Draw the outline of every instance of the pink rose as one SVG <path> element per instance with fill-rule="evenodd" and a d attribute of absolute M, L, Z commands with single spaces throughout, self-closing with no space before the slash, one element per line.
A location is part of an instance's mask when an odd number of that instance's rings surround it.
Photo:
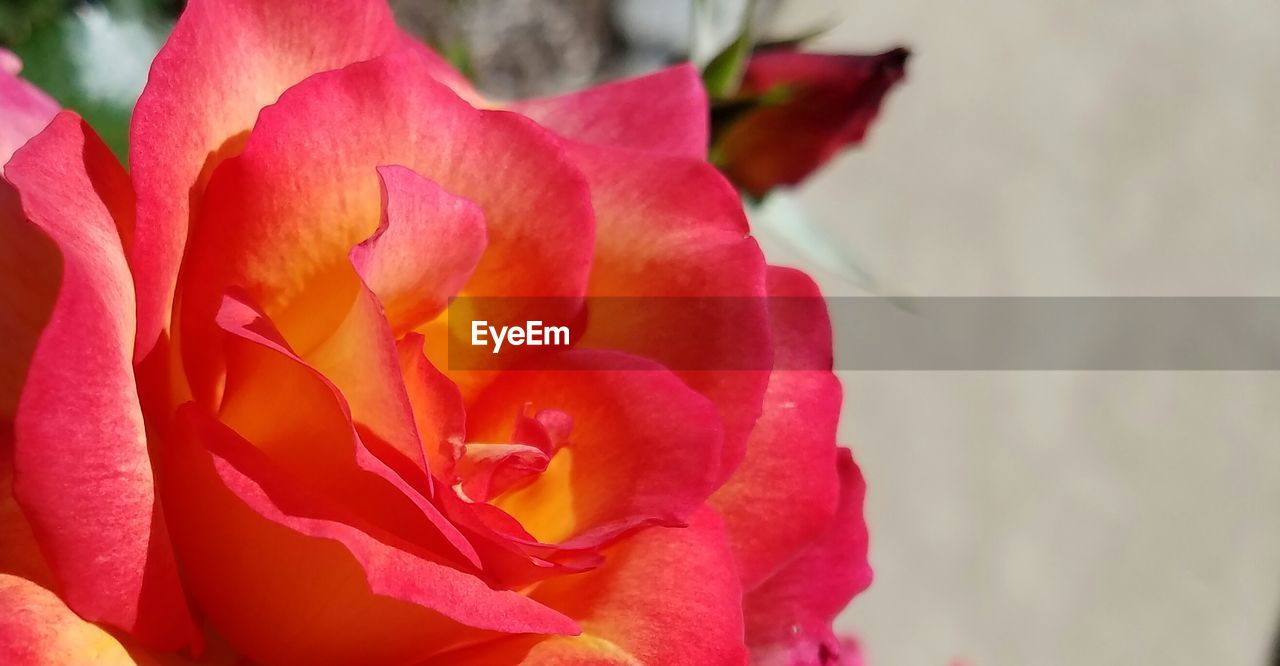
<path fill-rule="evenodd" d="M 831 367 L 830 327 L 815 285 L 800 272 L 765 266 L 733 189 L 705 160 L 708 106 L 695 71 L 686 66 L 557 98 L 492 108 L 437 56 L 400 33 L 384 3 L 359 1 L 192 0 L 157 59 L 134 115 L 128 174 L 80 118 L 66 111 L 13 156 L 0 183 L 0 508 L 0 663 L 78 663 L 188 658 L 273 664 L 379 663 L 739 663 L 785 652 L 801 663 L 832 656 L 831 620 L 869 581 L 860 473 L 834 437 L 842 397 Z M 650 344 L 662 323 L 644 317 L 586 320 L 586 335 L 549 370 L 461 371 L 445 362 L 446 301 L 456 296 L 732 297 L 756 304 L 731 322 L 741 336 L 700 341 L 699 355 L 759 369 L 683 371 Z M 770 308 L 769 296 L 799 296 L 806 307 Z"/>

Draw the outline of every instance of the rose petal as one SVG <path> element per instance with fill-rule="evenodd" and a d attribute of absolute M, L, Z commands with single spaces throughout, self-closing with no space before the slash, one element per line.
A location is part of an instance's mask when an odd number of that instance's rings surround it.
<path fill-rule="evenodd" d="M 708 666 L 746 663 L 746 650 L 742 638 L 741 595 L 720 521 L 713 510 L 706 507 L 695 514 L 686 528 L 651 528 L 637 534 L 609 551 L 607 563 L 595 572 L 552 580 L 539 587 L 533 595 L 579 619 L 583 635 L 571 637 L 504 639 L 477 648 L 443 656 L 439 663 L 452 665 L 512 663 L 537 664 L 695 664 Z"/>
<path fill-rule="evenodd" d="M 0 179 L 0 339 L 6 342 L 0 346 L 0 545 L 0 571 L 13 573 L 45 586 L 52 586 L 54 582 L 28 521 L 13 496 L 13 418 L 39 336 L 49 321 L 58 295 L 62 274 L 62 260 L 56 244 L 46 233 L 26 220 L 17 193 L 7 181 Z"/>
<path fill-rule="evenodd" d="M 510 444 L 471 442 L 466 445 L 464 457 L 460 460 L 459 473 L 463 480 L 462 488 L 467 497 L 477 502 L 485 502 L 517 486 L 525 485 L 546 470 L 551 458 L 568 440 L 572 426 L 572 418 L 559 410 L 543 410 L 533 417 L 527 416 L 527 405 L 522 407 L 516 417 Z"/>
<path fill-rule="evenodd" d="M 640 77 L 607 83 L 561 96 L 516 102 L 508 107 L 531 118 L 561 135 L 581 142 L 703 159 L 707 152 L 709 114 L 707 96 L 696 68 L 688 63 Z"/>
<path fill-rule="evenodd" d="M 487 223 L 488 247 L 464 290 L 473 295 L 532 296 L 580 296 L 584 291 L 593 241 L 593 220 L 586 186 L 553 136 L 521 117 L 507 112 L 476 111 L 430 77 L 428 68 L 412 52 L 400 51 L 343 69 L 315 76 L 287 91 L 278 103 L 264 110 L 241 156 L 224 163 L 211 183 L 183 283 L 183 329 L 188 373 L 195 376 L 196 390 L 217 380 L 206 351 L 215 335 L 206 326 L 228 286 L 242 287 L 277 323 L 293 347 L 303 356 L 344 318 L 351 296 L 343 282 L 351 246 L 373 234 L 381 213 L 377 166 L 400 164 L 479 206 Z"/>
<path fill-rule="evenodd" d="M 769 268 L 770 312 L 776 364 L 780 369 L 771 373 L 763 413 L 750 436 L 744 462 L 711 500 L 724 518 L 745 589 L 749 591 L 827 528 L 835 512 L 839 493 L 839 479 L 831 463 L 842 399 L 841 385 L 831 370 L 814 370 L 832 365 L 831 325 L 819 289 L 807 276 L 797 270 Z"/>
<path fill-rule="evenodd" d="M 747 437 L 760 412 L 772 357 L 766 301 L 765 264 L 756 241 L 750 237 L 740 199 L 714 168 L 702 161 L 576 144 L 571 153 L 589 182 L 597 217 L 596 257 L 589 288 L 592 297 L 726 297 L 732 305 L 709 308 L 709 314 L 698 322 L 706 335 L 690 335 L 689 327 L 662 320 L 664 309 L 654 300 L 625 312 L 610 311 L 608 317 L 592 316 L 580 346 L 616 349 L 665 362 L 676 368 L 689 368 L 690 358 L 717 370 L 679 371 L 682 380 L 714 401 L 725 423 L 725 447 L 721 455 L 719 481 L 727 480 L 744 456 Z"/>
<path fill-rule="evenodd" d="M 485 574 L 507 589 L 525 589 L 538 582 L 551 577 L 582 572 L 598 567 L 604 559 L 594 548 L 563 548 L 539 542 L 524 529 L 517 520 L 497 507 L 487 504 L 468 502 L 454 494 L 440 493 L 437 498 L 446 514 L 473 543 L 481 557 Z"/>
<path fill-rule="evenodd" d="M 261 458 L 256 447 L 198 412 L 193 404 L 180 410 L 177 438 L 166 450 L 165 495 L 181 515 L 174 529 L 191 590 L 215 627 L 249 658 L 266 663 L 413 663 L 476 632 L 468 627 L 501 632 L 576 633 L 577 625 L 566 617 L 515 592 L 491 589 L 481 578 L 382 541 L 342 521 L 299 515 L 298 509 L 314 507 L 317 496 L 296 496 L 274 485 L 282 479 Z"/>
<path fill-rule="evenodd" d="M 85 619 L 117 626 L 151 647 L 175 648 L 195 641 L 195 632 L 179 584 L 168 540 L 157 507 L 145 432 L 131 361 L 135 312 L 132 285 L 120 238 L 132 228 L 132 195 L 126 174 L 99 138 L 74 114 L 63 113 L 12 158 L 4 174 L 20 193 L 27 217 L 60 247 L 64 263 L 61 287 L 51 319 L 37 343 L 17 407 L 14 428 L 14 494 L 31 524 L 69 606 Z"/>
<path fill-rule="evenodd" d="M 723 432 L 712 404 L 655 363 L 611 352 L 566 352 L 553 371 L 524 370 L 504 373 L 477 398 L 468 411 L 467 439 L 482 442 L 511 442 L 511 416 L 528 407 L 532 411 L 548 408 L 564 412 L 574 420 L 570 438 L 535 482 L 497 498 L 493 503 L 518 519 L 522 526 L 541 541 L 571 548 L 597 545 L 643 524 L 682 524 L 713 492 Z"/>
<path fill-rule="evenodd" d="M 411 402 L 406 389 L 395 339 L 378 301 L 368 289 L 361 286 L 347 316 L 330 337 L 307 356 L 306 361 L 337 388 L 345 400 L 355 423 L 366 435 L 365 440 L 388 444 L 389 450 L 376 449 L 374 454 L 427 494 L 433 494 L 430 471 L 422 442 L 419 437 Z"/>
<path fill-rule="evenodd" d="M 0 432 L 0 545 L 0 571 L 15 574 L 44 586 L 55 586 L 55 580 L 40 550 L 29 522 L 12 494 L 13 479 L 12 458 L 12 433 Z"/>
<path fill-rule="evenodd" d="M 377 168 L 382 190 L 382 221 L 375 234 L 351 250 L 351 260 L 364 281 L 378 298 L 394 331 L 402 333 L 430 320 L 439 313 L 468 280 L 485 249 L 486 235 L 483 212 L 472 202 L 448 193 L 435 183 L 403 167 L 386 166 Z"/>
<path fill-rule="evenodd" d="M 104 630 L 78 617 L 52 592 L 28 580 L 16 576 L 0 573 L 0 663 L 22 665 L 72 666 L 77 664 L 132 665 L 136 663 L 117 640 Z"/>
<path fill-rule="evenodd" d="M 18 76 L 22 64 L 13 53 L 0 47 L 0 61 L 4 62 L 0 69 L 0 165 L 6 163 L 15 151 L 43 129 L 60 110 L 59 105 L 41 90 Z"/>
<path fill-rule="evenodd" d="M 533 478 L 547 469 L 549 458 L 545 451 L 537 447 L 518 443 L 506 444 L 472 443 L 466 446 L 465 454 L 460 463 L 460 474 L 464 480 L 462 488 L 467 497 L 478 502 L 485 502 L 523 481 Z"/>
<path fill-rule="evenodd" d="M 0 346 L 0 434 L 11 430 L 12 421 L 38 338 L 48 323 L 58 294 L 62 276 L 62 259 L 56 243 L 41 229 L 27 220 L 16 190 L 0 177 L 0 338 L 6 342 Z"/>
<path fill-rule="evenodd" d="M 469 104 L 478 108 L 492 108 L 493 105 L 480 94 L 465 75 L 459 71 L 443 57 L 430 48 L 411 38 L 402 47 L 412 51 L 423 64 L 431 78 L 444 85 Z"/>
<path fill-rule="evenodd" d="M 284 345 L 268 319 L 243 302 L 228 297 L 217 319 L 226 332 L 228 363 L 226 394 L 218 419 L 255 446 L 298 487 L 324 496 L 327 502 L 366 530 L 391 533 L 463 566 L 479 564 L 475 550 L 423 495 L 431 491 L 422 480 L 396 473 L 403 469 L 386 463 L 368 436 L 357 436 L 347 403 L 333 384 Z M 286 409 L 263 409 L 266 404 L 286 405 Z"/>
<path fill-rule="evenodd" d="M 209 176 L 220 161 L 237 153 L 261 108 L 275 101 L 285 89 L 313 74 L 368 59 L 404 42 L 385 3 L 362 0 L 319 0 L 304 3 L 261 0 L 194 0 L 188 2 L 175 28 L 153 62 L 150 78 L 132 114 L 130 164 L 138 198 L 139 239 L 128 256 L 137 282 L 139 324 L 137 358 L 144 357 L 168 322 L 175 281 L 188 233 L 188 217 L 198 209 Z"/>
<path fill-rule="evenodd" d="M 452 486 L 455 479 L 454 465 L 462 453 L 465 424 L 465 411 L 463 401 L 457 387 L 423 355 L 423 336 L 409 333 L 397 343 L 397 350 L 407 392 L 429 467 L 433 474 L 448 486 Z"/>
<path fill-rule="evenodd" d="M 836 458 L 841 480 L 841 500 L 835 516 L 827 531 L 785 566 L 744 598 L 747 639 L 754 655 L 765 655 L 783 650 L 795 653 L 801 648 L 815 659 L 820 650 L 832 655 L 840 654 L 840 643 L 832 632 L 831 623 L 850 600 L 870 584 L 873 572 L 867 562 L 867 531 L 863 516 L 864 480 L 848 449 L 838 449 Z"/>
<path fill-rule="evenodd" d="M 561 410 L 543 410 L 533 418 L 526 414 L 527 405 L 520 410 L 511 434 L 511 443 L 469 442 L 457 471 L 462 477 L 462 492 L 477 502 L 487 502 L 492 498 L 535 479 L 546 470 L 551 458 L 568 440 L 573 420 Z M 553 435 L 543 421 L 551 424 L 558 432 Z"/>

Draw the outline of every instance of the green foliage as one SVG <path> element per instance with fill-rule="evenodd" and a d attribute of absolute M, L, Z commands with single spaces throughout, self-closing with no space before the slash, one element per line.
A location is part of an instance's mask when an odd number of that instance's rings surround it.
<path fill-rule="evenodd" d="M 6 0 L 0 7 L 0 44 L 13 45 L 26 41 L 36 29 L 53 23 L 75 4 L 73 0 Z"/>
<path fill-rule="evenodd" d="M 752 0 L 747 3 L 738 37 L 711 60 L 703 70 L 703 81 L 711 99 L 725 99 L 734 97 L 741 83 L 742 77 L 754 47 L 754 32 L 753 28 L 756 2 Z"/>

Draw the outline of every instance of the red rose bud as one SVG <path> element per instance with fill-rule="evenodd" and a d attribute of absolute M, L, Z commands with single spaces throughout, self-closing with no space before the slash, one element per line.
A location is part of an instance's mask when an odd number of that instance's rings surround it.
<path fill-rule="evenodd" d="M 777 186 L 798 184 L 835 155 L 841 148 L 861 142 L 874 119 L 887 92 L 904 77 L 909 50 L 897 48 L 874 56 L 803 53 L 787 49 L 754 53 L 745 72 L 738 98 L 754 100 L 756 105 L 733 120 L 716 140 L 712 158 L 739 188 L 757 197 Z"/>

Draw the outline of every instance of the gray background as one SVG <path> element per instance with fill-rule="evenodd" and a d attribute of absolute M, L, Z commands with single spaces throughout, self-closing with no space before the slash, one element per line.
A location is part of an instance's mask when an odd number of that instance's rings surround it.
<path fill-rule="evenodd" d="M 908 84 L 895 94 L 865 148 L 843 156 L 800 191 L 800 199 L 820 228 L 852 249 L 886 291 L 921 296 L 974 295 L 1280 295 L 1280 4 L 1272 0 L 978 0 L 952 3 L 920 0 L 857 0 L 831 8 L 807 1 L 785 11 L 796 26 L 827 15 L 844 19 L 819 45 L 830 50 L 872 50 L 903 41 L 916 49 Z M 872 666 L 943 665 L 959 657 L 977 666 L 1066 665 L 1262 665 L 1280 618 L 1280 375 L 1244 372 L 847 372 L 843 434 L 867 472 L 876 582 L 838 623 L 862 636 Z M 815 269 L 830 294 L 863 293 L 846 279 Z M 805 256 L 777 243 L 765 243 L 773 261 L 806 265 Z"/>

